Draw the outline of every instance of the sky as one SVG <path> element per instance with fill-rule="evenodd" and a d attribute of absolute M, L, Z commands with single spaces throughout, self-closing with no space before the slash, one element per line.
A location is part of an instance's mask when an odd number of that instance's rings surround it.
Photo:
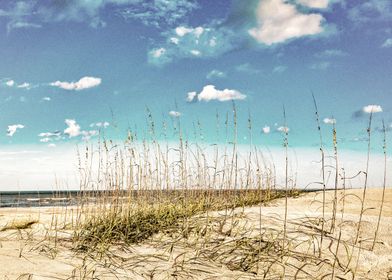
<path fill-rule="evenodd" d="M 125 139 L 128 129 L 137 132 L 141 139 L 151 137 L 148 132 L 148 114 L 152 115 L 158 131 L 157 137 L 171 141 L 178 138 L 179 123 L 186 139 L 211 143 L 223 143 L 232 139 L 232 133 L 226 133 L 225 122 L 227 115 L 229 130 L 233 130 L 233 101 L 238 115 L 238 143 L 246 145 L 251 139 L 255 145 L 273 147 L 282 147 L 282 135 L 288 129 L 290 147 L 317 151 L 319 143 L 312 92 L 316 100 L 326 147 L 331 147 L 332 126 L 336 124 L 339 150 L 365 154 L 367 145 L 366 128 L 370 114 L 373 114 L 372 135 L 372 153 L 382 154 L 382 119 L 388 132 L 392 127 L 392 0 L 380 0 L 136 0 L 1 0 L 0 5 L 0 146 L 1 188 L 49 184 L 41 178 L 49 172 L 48 166 L 71 166 L 70 153 L 76 145 L 96 140 L 100 137 L 117 140 Z M 16 173 L 22 168 L 32 173 L 35 180 Z M 63 160 L 61 164 L 50 162 L 54 154 Z M 252 121 L 252 134 L 248 128 L 249 115 Z M 163 126 L 168 127 L 168 133 L 163 133 Z M 38 166 L 34 160 L 46 163 Z"/>

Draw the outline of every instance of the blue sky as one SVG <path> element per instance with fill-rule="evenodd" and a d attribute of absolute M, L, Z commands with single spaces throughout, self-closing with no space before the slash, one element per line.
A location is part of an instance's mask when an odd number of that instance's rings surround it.
<path fill-rule="evenodd" d="M 364 150 L 368 112 L 374 111 L 374 151 L 381 151 L 381 133 L 377 132 L 383 118 L 388 128 L 392 129 L 392 3 L 388 0 L 211 0 L 82 0 L 78 1 L 52 0 L 39 0 L 0 1 L 0 142 L 3 147 L 32 148 L 37 149 L 49 147 L 55 149 L 64 144 L 73 144 L 96 138 L 103 131 L 108 138 L 124 139 L 128 128 L 137 129 L 140 136 L 147 132 L 146 107 L 150 109 L 158 127 L 165 121 L 170 127 L 180 122 L 187 138 L 194 138 L 194 124 L 200 121 L 204 142 L 224 141 L 224 121 L 227 111 L 231 117 L 233 99 L 238 110 L 239 128 L 239 141 L 246 144 L 249 140 L 247 125 L 248 114 L 252 116 L 254 142 L 261 145 L 282 146 L 283 108 L 285 106 L 290 134 L 290 144 L 295 147 L 316 147 L 318 139 L 311 91 L 318 101 L 321 121 L 329 117 L 321 126 L 325 134 L 330 135 L 332 121 L 336 121 L 340 148 L 351 150 Z M 216 135 L 216 113 L 220 115 L 220 133 Z M 170 131 L 168 138 L 177 138 L 174 132 Z M 327 146 L 331 138 L 325 137 Z"/>

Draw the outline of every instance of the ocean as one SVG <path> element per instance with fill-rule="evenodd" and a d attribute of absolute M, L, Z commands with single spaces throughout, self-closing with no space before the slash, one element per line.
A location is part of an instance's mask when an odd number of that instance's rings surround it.
<path fill-rule="evenodd" d="M 37 207 L 54 206 L 58 206 L 75 205 L 77 202 L 77 198 L 81 192 L 79 191 L 17 191 L 19 192 L 11 191 L 6 191 L 4 192 L 0 192 L 0 208 L 9 207 Z"/>

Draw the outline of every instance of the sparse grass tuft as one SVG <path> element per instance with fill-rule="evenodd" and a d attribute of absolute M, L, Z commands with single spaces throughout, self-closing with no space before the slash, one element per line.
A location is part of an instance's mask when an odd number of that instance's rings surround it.
<path fill-rule="evenodd" d="M 10 223 L 9 223 L 2 228 L 1 227 L 0 232 L 6 231 L 9 230 L 22 230 L 31 228 L 34 224 L 38 223 L 38 220 L 15 220 Z"/>

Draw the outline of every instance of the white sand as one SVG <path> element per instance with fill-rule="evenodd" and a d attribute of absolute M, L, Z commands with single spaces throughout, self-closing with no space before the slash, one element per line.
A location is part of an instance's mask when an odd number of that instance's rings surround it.
<path fill-rule="evenodd" d="M 48 229 L 56 224 L 60 228 L 65 218 L 63 208 L 0 209 L 0 230 L 15 221 L 39 221 L 29 229 L 18 230 L 7 230 L 0 232 L 0 279 L 93 279 L 157 279 L 235 279 L 262 279 L 262 275 L 256 276 L 251 272 L 258 269 L 254 266 L 247 272 L 241 271 L 231 265 L 236 264 L 242 255 L 250 251 L 238 241 L 256 238 L 262 231 L 265 241 L 283 237 L 284 198 L 265 206 L 236 209 L 236 218 L 223 222 L 223 212 L 209 213 L 210 227 L 215 229 L 222 225 L 222 231 L 212 231 L 198 240 L 192 233 L 188 239 L 177 235 L 171 236 L 160 234 L 145 242 L 125 249 L 113 248 L 109 253 L 114 259 L 103 258 L 99 261 L 82 255 L 75 254 L 71 249 L 70 232 L 67 228 L 57 231 L 57 240 L 47 235 Z M 297 279 L 319 279 L 325 275 L 327 280 L 332 278 L 331 267 L 337 268 L 335 274 L 345 279 L 351 279 L 354 271 L 357 279 L 392 279 L 392 190 L 387 190 L 382 219 L 376 246 L 372 252 L 371 248 L 378 217 L 381 195 L 381 189 L 369 189 L 367 195 L 364 214 L 360 237 L 360 246 L 352 246 L 357 227 L 361 205 L 358 197 L 362 197 L 362 190 L 349 190 L 343 199 L 343 192 L 339 191 L 337 226 L 334 233 L 324 238 L 321 257 L 322 262 L 318 264 L 310 256 L 318 256 L 320 233 L 315 229 L 322 216 L 322 193 L 309 193 L 288 200 L 288 208 L 287 239 L 291 240 L 290 246 L 291 254 L 282 258 L 273 254 L 273 250 L 265 254 L 266 260 L 260 262 L 259 273 L 270 265 L 269 276 L 292 278 L 297 271 Z M 325 215 L 327 221 L 331 216 L 333 192 L 327 192 Z M 201 231 L 206 223 L 206 216 L 196 217 L 193 225 L 199 226 Z M 70 221 L 77 210 L 67 210 L 66 224 Z M 285 273 L 281 268 L 280 263 L 287 263 Z M 342 217 L 343 200 L 345 210 Z M 222 233 L 231 228 L 231 232 Z M 336 251 L 338 258 L 334 262 Z M 328 222 L 324 228 L 329 229 Z M 302 272 L 297 270 L 302 266 Z M 270 262 L 275 258 L 276 262 Z"/>

